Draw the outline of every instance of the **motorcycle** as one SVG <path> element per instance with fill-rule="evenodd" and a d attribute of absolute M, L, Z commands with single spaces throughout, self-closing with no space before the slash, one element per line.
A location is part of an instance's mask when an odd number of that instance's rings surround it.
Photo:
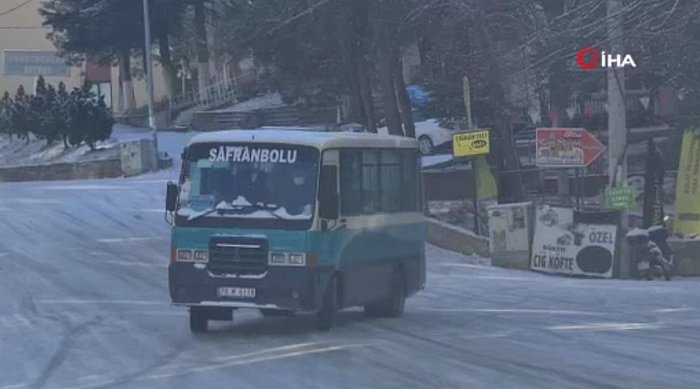
<path fill-rule="evenodd" d="M 648 229 L 635 228 L 628 233 L 626 238 L 630 248 L 630 257 L 635 259 L 635 262 L 638 278 L 643 279 L 652 280 L 657 277 L 663 277 L 667 280 L 671 280 L 671 272 L 673 264 L 673 254 L 667 241 L 668 235 L 668 231 L 665 226 L 655 226 Z"/>

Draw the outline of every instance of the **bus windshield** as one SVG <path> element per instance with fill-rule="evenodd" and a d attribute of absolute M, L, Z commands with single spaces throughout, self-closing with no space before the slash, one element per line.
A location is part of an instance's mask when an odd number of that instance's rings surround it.
<path fill-rule="evenodd" d="M 187 166 L 181 178 L 181 188 L 179 206 L 177 213 L 178 218 L 186 222 L 195 220 L 216 218 L 239 219 L 312 220 L 314 210 L 319 153 L 316 149 L 304 146 L 268 144 L 194 144 L 188 151 L 186 162 Z"/>

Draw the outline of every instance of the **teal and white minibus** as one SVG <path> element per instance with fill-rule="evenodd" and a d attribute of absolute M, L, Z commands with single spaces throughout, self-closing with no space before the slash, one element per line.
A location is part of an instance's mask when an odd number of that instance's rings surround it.
<path fill-rule="evenodd" d="M 264 316 L 314 312 L 318 329 L 329 330 L 339 309 L 360 305 L 368 315 L 394 317 L 402 313 L 406 298 L 425 287 L 424 243 L 428 232 L 423 212 L 419 154 L 416 139 L 375 134 L 268 129 L 213 132 L 194 136 L 185 149 L 179 183 L 169 183 L 166 204 L 172 227 L 171 261 L 169 265 L 169 291 L 174 304 L 189 307 L 190 327 L 193 332 L 206 332 L 210 320 L 232 320 L 233 309 L 258 308 Z"/>

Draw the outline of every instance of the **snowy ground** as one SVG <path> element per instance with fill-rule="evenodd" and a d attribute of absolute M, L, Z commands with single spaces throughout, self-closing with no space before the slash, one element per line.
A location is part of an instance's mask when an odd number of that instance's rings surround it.
<path fill-rule="evenodd" d="M 216 323 L 211 333 L 195 337 L 188 331 L 186 311 L 169 305 L 166 270 L 169 254 L 169 228 L 162 215 L 165 181 L 176 175 L 174 170 L 134 178 L 89 181 L 12 183 L 0 187 L 0 388 L 284 388 L 480 388 L 484 387 L 551 388 L 695 388 L 700 380 L 700 282 L 695 278 L 653 282 L 562 278 L 485 266 L 477 259 L 428 246 L 428 289 L 408 301 L 405 314 L 401 319 L 368 319 L 358 309 L 342 313 L 339 324 L 328 333 L 315 332 L 311 316 L 263 319 L 256 311 L 238 311 L 235 323 Z M 188 134 L 162 134 L 158 142 L 176 157 Z"/>
<path fill-rule="evenodd" d="M 0 136 L 0 167 L 39 164 L 83 161 L 101 159 L 118 158 L 118 151 L 115 140 L 111 139 L 104 142 L 98 142 L 96 146 L 96 150 L 91 150 L 86 144 L 76 147 L 72 146 L 66 149 L 62 142 L 57 142 L 49 146 L 47 146 L 45 141 L 31 137 L 29 144 L 26 141 L 13 139 L 11 143 L 8 137 Z"/>
<path fill-rule="evenodd" d="M 48 146 L 45 141 L 31 136 L 29 143 L 15 139 L 10 141 L 9 137 L 0 136 L 0 167 L 11 166 L 54 163 L 68 163 L 82 161 L 101 159 L 119 158 L 118 143 L 136 140 L 150 136 L 148 130 L 119 124 L 115 124 L 110 138 L 102 142 L 97 142 L 95 150 L 91 150 L 88 145 L 72 146 L 66 149 L 61 141 Z"/>

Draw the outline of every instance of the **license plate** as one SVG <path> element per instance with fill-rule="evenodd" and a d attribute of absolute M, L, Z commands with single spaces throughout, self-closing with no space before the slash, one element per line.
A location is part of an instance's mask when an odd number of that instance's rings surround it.
<path fill-rule="evenodd" d="M 228 287 L 219 287 L 218 290 L 218 297 L 237 298 L 255 298 L 256 294 L 255 288 Z"/>
<path fill-rule="evenodd" d="M 649 262 L 643 261 L 644 262 L 639 262 L 637 265 L 637 269 L 640 270 L 645 270 L 649 269 L 650 265 Z"/>

